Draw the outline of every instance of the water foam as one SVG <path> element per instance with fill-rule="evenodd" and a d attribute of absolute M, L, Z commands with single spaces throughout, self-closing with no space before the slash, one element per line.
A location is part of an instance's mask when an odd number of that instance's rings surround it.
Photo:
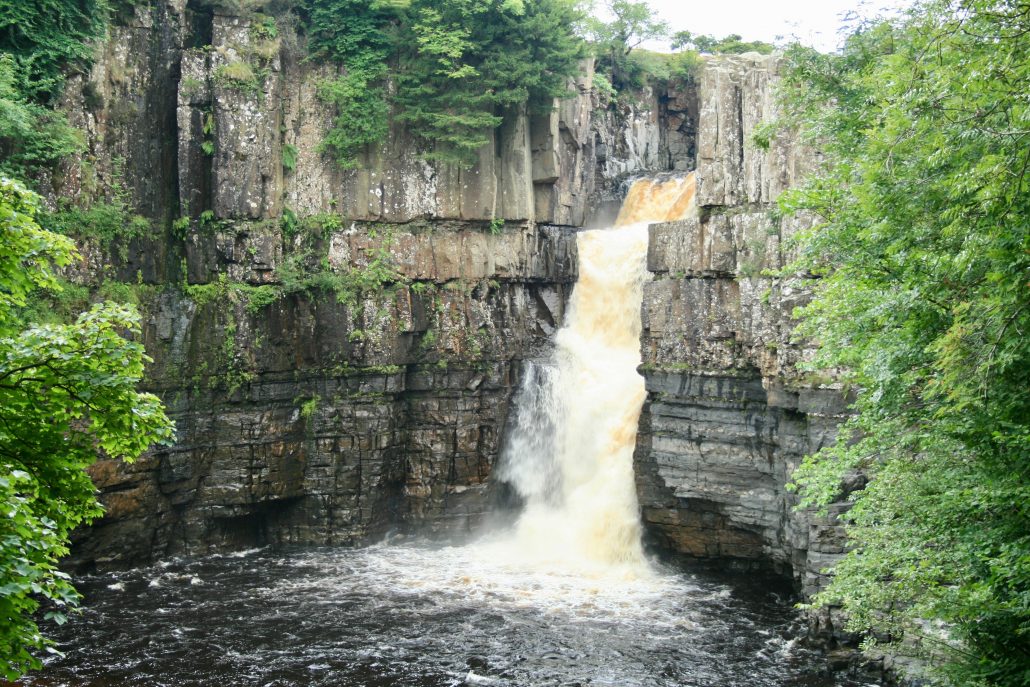
<path fill-rule="evenodd" d="M 510 539 L 492 544 L 494 556 L 552 569 L 574 570 L 580 574 L 629 578 L 650 575 L 640 541 L 641 532 L 632 465 L 639 416 L 645 397 L 644 379 L 639 375 L 642 289 L 647 277 L 648 222 L 680 219 L 693 209 L 694 175 L 657 181 L 643 180 L 633 184 L 615 227 L 578 233 L 579 275 L 571 300 L 566 326 L 559 331 L 552 361 L 529 365 L 516 402 L 516 412 L 495 478 L 511 484 L 526 504 Z"/>

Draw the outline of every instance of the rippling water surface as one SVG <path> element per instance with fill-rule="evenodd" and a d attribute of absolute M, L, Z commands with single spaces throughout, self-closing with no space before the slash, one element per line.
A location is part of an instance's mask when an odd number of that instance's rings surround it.
<path fill-rule="evenodd" d="M 757 588 L 656 567 L 651 575 L 622 571 L 547 571 L 547 566 L 519 564 L 489 544 L 446 548 L 410 543 L 357 549 L 329 549 L 283 554 L 261 551 L 172 562 L 118 574 L 91 576 L 78 582 L 85 595 L 85 611 L 60 630 L 59 640 L 66 657 L 50 659 L 44 670 L 23 682 L 35 685 L 321 685 L 414 686 L 461 685 L 776 686 L 852 687 L 858 684 L 826 675 L 820 657 L 800 649 L 789 637 L 798 630 L 788 600 Z"/>

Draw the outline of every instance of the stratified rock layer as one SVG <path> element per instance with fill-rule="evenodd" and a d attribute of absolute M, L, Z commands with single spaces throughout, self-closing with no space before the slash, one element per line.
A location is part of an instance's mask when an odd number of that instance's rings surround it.
<path fill-rule="evenodd" d="M 103 460 L 92 469 L 108 513 L 78 541 L 76 560 L 106 566 L 182 552 L 194 553 L 270 543 L 329 544 L 360 542 L 395 528 L 447 533 L 467 531 L 487 509 L 487 485 L 522 358 L 541 355 L 564 314 L 564 304 L 575 275 L 575 238 L 566 228 L 530 227 L 489 236 L 478 229 L 453 227 L 441 233 L 400 228 L 375 234 L 368 226 L 329 234 L 324 241 L 329 261 L 340 261 L 342 275 L 370 269 L 368 261 L 387 255 L 400 277 L 364 295 L 299 292 L 262 304 L 248 299 L 248 290 L 275 280 L 276 252 L 262 253 L 267 236 L 247 232 L 247 222 L 201 240 L 188 252 L 187 271 L 207 281 L 183 289 L 154 287 L 146 293 L 144 342 L 155 360 L 148 370 L 148 386 L 163 396 L 178 427 L 176 445 L 156 449 L 128 468 Z"/>
<path fill-rule="evenodd" d="M 801 223 L 771 220 L 768 205 L 813 162 L 813 156 L 785 138 L 760 151 L 751 141 L 758 124 L 775 118 L 776 61 L 754 55 L 708 60 L 695 84 L 678 90 L 645 90 L 610 106 L 593 89 L 590 63 L 549 114 L 513 107 L 476 164 L 466 169 L 426 161 L 412 134 L 396 124 L 383 144 L 362 152 L 355 168 L 345 169 L 319 150 L 334 113 L 316 94 L 336 68 L 307 61 L 287 25 L 274 40 L 255 31 L 251 20 L 179 0 L 140 5 L 111 32 L 90 75 L 70 77 L 63 107 L 87 135 L 89 153 L 43 183 L 50 194 L 93 199 L 117 189 L 154 225 L 153 234 L 113 248 L 86 241 L 73 277 L 95 286 L 112 277 L 139 286 L 147 349 L 154 359 L 146 384 L 164 397 L 179 429 L 175 446 L 158 448 L 130 467 L 102 461 L 92 469 L 108 514 L 78 537 L 75 556 L 82 565 L 123 565 L 181 552 L 197 553 L 273 542 L 311 544 L 365 541 L 395 528 L 447 533 L 469 529 L 487 508 L 487 486 L 522 360 L 543 354 L 563 319 L 566 299 L 577 272 L 573 228 L 588 222 L 600 203 L 617 204 L 625 179 L 652 172 L 697 169 L 697 217 L 652 227 L 642 342 L 648 393 L 636 452 L 637 484 L 644 521 L 653 543 L 693 556 L 772 562 L 797 574 L 811 592 L 843 547 L 836 521 L 794 513 L 784 485 L 801 456 L 831 441 L 846 406 L 838 391 L 799 376 L 795 367 L 806 351 L 790 341 L 790 311 L 805 300 L 804 285 L 762 276 L 789 260 L 784 241 Z M 298 269 L 330 279 L 321 288 L 297 283 Z M 255 288 L 281 287 L 287 295 L 261 299 Z"/>
<path fill-rule="evenodd" d="M 777 58 L 752 55 L 707 60 L 699 74 L 697 141 L 697 216 L 678 222 L 652 225 L 648 266 L 655 279 L 645 286 L 642 345 L 648 398 L 643 412 L 635 459 L 639 498 L 646 529 L 657 546 L 694 557 L 727 559 L 745 565 L 770 565 L 794 573 L 809 594 L 826 582 L 823 572 L 844 550 L 843 534 L 834 517 L 820 518 L 794 510 L 796 498 L 784 488 L 802 457 L 834 441 L 848 404 L 839 389 L 798 373 L 796 364 L 806 356 L 805 344 L 792 341 L 792 310 L 806 301 L 805 281 L 765 276 L 789 262 L 788 238 L 805 225 L 804 219 L 777 220 L 770 212 L 774 199 L 817 162 L 814 154 L 787 137 L 774 137 L 766 151 L 757 147 L 752 137 L 757 127 L 778 117 L 772 86 L 776 78 Z"/>
<path fill-rule="evenodd" d="M 156 448 L 130 467 L 103 460 L 92 469 L 107 515 L 77 536 L 74 561 L 83 566 L 119 566 L 177 553 L 197 553 L 269 543 L 326 544 L 366 541 L 394 529 L 448 533 L 468 530 L 485 511 L 489 477 L 523 359 L 545 355 L 576 276 L 575 239 L 570 227 L 584 223 L 595 171 L 590 62 L 549 115 L 512 107 L 477 163 L 468 169 L 425 161 L 414 137 L 396 123 L 382 145 L 362 152 L 355 168 L 345 169 L 319 149 L 335 112 L 317 96 L 319 83 L 335 75 L 335 67 L 309 62 L 286 21 L 275 38 L 254 28 L 255 19 L 211 9 L 211 4 L 172 0 L 136 6 L 113 27 L 90 74 L 70 77 L 63 107 L 88 136 L 89 153 L 46 181 L 51 196 L 74 196 L 85 202 L 117 193 L 152 223 L 151 235 L 107 246 L 86 236 L 72 278 L 99 289 L 109 279 L 132 285 L 144 314 L 144 342 L 152 358 L 145 385 L 163 397 L 178 428 L 175 445 Z"/>

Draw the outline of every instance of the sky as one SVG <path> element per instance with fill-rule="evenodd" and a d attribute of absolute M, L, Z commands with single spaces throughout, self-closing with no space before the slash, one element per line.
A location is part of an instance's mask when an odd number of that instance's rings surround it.
<path fill-rule="evenodd" d="M 843 15 L 859 11 L 866 17 L 881 11 L 909 5 L 908 0 L 704 0 L 647 0 L 657 14 L 668 21 L 673 32 L 684 30 L 721 37 L 730 34 L 740 34 L 744 40 L 759 40 L 776 43 L 797 38 L 801 42 L 825 52 L 835 51 L 839 44 L 839 31 L 844 24 Z M 647 45 L 653 49 L 660 49 L 660 45 Z"/>

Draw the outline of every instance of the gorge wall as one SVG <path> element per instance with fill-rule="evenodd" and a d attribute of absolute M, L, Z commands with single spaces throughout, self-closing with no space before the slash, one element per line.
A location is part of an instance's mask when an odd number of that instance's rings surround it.
<path fill-rule="evenodd" d="M 346 170 L 319 150 L 334 113 L 316 94 L 318 83 L 336 69 L 307 61 L 287 23 L 273 41 L 255 31 L 252 18 L 181 0 L 136 6 L 113 27 L 90 74 L 71 76 L 62 106 L 87 136 L 89 152 L 43 182 L 51 198 L 74 197 L 84 204 L 118 196 L 147 220 L 148 230 L 120 238 L 79 236 L 84 258 L 70 276 L 99 297 L 115 295 L 138 303 L 144 315 L 144 343 L 152 359 L 145 385 L 163 398 L 178 428 L 175 446 L 155 448 L 132 466 L 101 460 L 91 470 L 107 514 L 76 536 L 72 563 L 82 568 L 122 566 L 165 556 L 271 543 L 350 544 L 408 528 L 443 535 L 467 531 L 488 508 L 487 484 L 523 360 L 546 354 L 576 277 L 575 227 L 582 226 L 599 188 L 617 188 L 615 176 L 597 185 L 609 164 L 622 176 L 671 159 L 657 92 L 649 92 L 599 130 L 590 63 L 551 113 L 535 116 L 515 107 L 470 169 L 425 161 L 403 126 L 394 124 L 386 141 Z"/>
<path fill-rule="evenodd" d="M 170 0 L 135 8 L 113 29 L 91 73 L 71 78 L 63 106 L 87 134 L 89 153 L 46 181 L 50 194 L 90 199 L 121 191 L 151 226 L 143 235 L 111 242 L 82 237 L 84 260 L 72 277 L 100 294 L 129 290 L 144 312 L 144 342 L 152 358 L 146 385 L 164 398 L 179 430 L 175 446 L 157 448 L 129 467 L 102 460 L 92 469 L 107 513 L 75 537 L 74 562 L 82 567 L 120 566 L 165 556 L 271 543 L 334 544 L 366 541 L 394 529 L 449 535 L 470 530 L 488 508 L 490 475 L 524 360 L 544 356 L 560 324 L 577 269 L 575 230 L 618 199 L 625 179 L 648 172 L 698 169 L 698 216 L 652 227 L 642 344 L 648 393 L 635 455 L 638 496 L 651 543 L 686 555 L 770 562 L 799 576 L 811 591 L 843 545 L 834 522 L 794 513 L 784 483 L 802 455 L 831 440 L 845 407 L 839 392 L 795 371 L 804 348 L 790 341 L 790 311 L 805 298 L 803 285 L 761 275 L 790 258 L 785 243 L 799 222 L 772 220 L 770 204 L 811 162 L 812 155 L 789 140 L 774 140 L 768 152 L 754 147 L 751 134 L 760 122 L 774 118 L 775 59 L 756 56 L 714 58 L 703 64 L 695 84 L 649 88 L 610 104 L 593 90 L 590 65 L 549 115 L 514 108 L 471 169 L 426 162 L 402 125 L 348 170 L 318 151 L 334 112 L 316 97 L 317 84 L 335 69 L 306 61 L 288 29 L 272 42 L 257 35 L 247 18 Z M 245 62 L 254 78 L 244 84 L 230 75 Z"/>
<path fill-rule="evenodd" d="M 102 461 L 92 468 L 107 514 L 77 537 L 74 556 L 81 566 L 115 566 L 162 556 L 268 543 L 335 544 L 380 536 L 389 528 L 423 524 L 435 531 L 460 530 L 484 510 L 488 477 L 520 360 L 547 347 L 576 274 L 575 242 L 567 226 L 582 222 L 590 173 L 589 75 L 549 118 L 513 112 L 474 168 L 465 170 L 422 162 L 401 129 L 380 150 L 370 151 L 356 169 L 345 170 L 317 151 L 333 114 L 314 94 L 324 68 L 304 63 L 283 41 L 259 46 L 248 20 L 171 1 L 137 9 L 111 35 L 90 75 L 71 80 L 64 105 L 89 135 L 90 154 L 51 180 L 55 194 L 83 196 L 122 186 L 152 229 L 145 235 L 109 246 L 87 238 L 77 279 L 103 291 L 111 281 L 130 285 L 144 313 L 145 346 L 154 359 L 145 383 L 163 397 L 178 428 L 176 445 L 155 449 L 131 467 Z M 258 75 L 253 85 L 225 78 L 225 66 L 246 60 Z M 287 150 L 296 151 L 293 164 L 283 162 Z"/>
<path fill-rule="evenodd" d="M 635 458 L 637 483 L 645 526 L 655 546 L 687 555 L 792 571 L 808 595 L 826 583 L 824 572 L 844 551 L 844 535 L 835 516 L 848 504 L 838 504 L 825 516 L 793 511 L 797 498 L 784 487 L 803 456 L 833 442 L 849 405 L 838 384 L 800 372 L 796 364 L 806 357 L 806 343 L 793 340 L 792 310 L 806 301 L 805 279 L 771 276 L 791 260 L 790 236 L 810 225 L 806 217 L 781 218 L 772 211 L 775 198 L 817 164 L 817 154 L 786 135 L 776 136 L 765 150 L 755 142 L 756 127 L 779 117 L 773 87 L 777 76 L 778 60 L 753 54 L 707 62 L 697 86 L 699 100 L 696 216 L 679 222 L 651 225 L 648 267 L 655 277 L 645 288 L 642 344 L 647 393 Z"/>

